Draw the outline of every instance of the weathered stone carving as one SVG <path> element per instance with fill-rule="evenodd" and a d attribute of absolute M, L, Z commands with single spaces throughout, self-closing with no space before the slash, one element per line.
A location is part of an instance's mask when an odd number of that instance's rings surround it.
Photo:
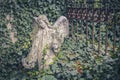
<path fill-rule="evenodd" d="M 38 17 L 34 17 L 35 21 L 34 22 L 35 25 L 33 26 L 38 26 L 38 30 L 39 29 L 35 35 L 33 39 L 32 47 L 30 52 L 27 57 L 22 59 L 23 66 L 26 68 L 32 68 L 34 67 L 36 62 L 38 62 L 38 64 L 39 70 L 44 67 L 46 67 L 52 63 L 56 53 L 59 52 L 62 42 L 63 43 L 65 36 L 66 38 L 69 34 L 69 25 L 68 21 L 66 17 L 62 16 L 59 18 L 58 19 L 55 23 L 54 25 L 51 25 L 48 20 L 46 16 L 45 15 L 41 15 Z M 42 59 L 46 60 L 45 61 L 45 63 L 42 62 Z"/>
<path fill-rule="evenodd" d="M 7 29 L 10 30 L 10 38 L 12 43 L 15 43 L 17 40 L 18 39 L 14 36 L 17 35 L 17 32 L 11 30 L 15 27 L 12 26 L 15 26 L 11 24 L 13 21 L 13 15 L 7 15 L 6 17 L 6 21 L 8 21 L 8 24 L 6 24 Z"/>

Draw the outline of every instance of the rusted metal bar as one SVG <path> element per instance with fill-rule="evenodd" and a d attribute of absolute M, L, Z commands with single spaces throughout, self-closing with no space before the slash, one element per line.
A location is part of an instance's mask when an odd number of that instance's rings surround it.
<path fill-rule="evenodd" d="M 83 35 L 84 31 L 84 20 L 85 16 L 84 18 L 85 13 L 85 9 L 82 9 L 81 20 L 81 32 Z"/>
<path fill-rule="evenodd" d="M 89 13 L 88 9 L 88 5 L 86 5 L 86 14 L 85 12 L 86 16 L 85 14 L 86 26 L 86 44 L 88 47 L 88 24 L 89 20 L 88 17 L 90 17 L 88 11 Z"/>
<path fill-rule="evenodd" d="M 105 46 L 105 53 L 107 56 L 108 50 L 108 28 L 109 24 L 108 20 L 109 22 L 108 18 L 109 14 L 108 13 L 108 4 L 105 11 L 105 15 L 106 27 L 106 33 L 105 37 L 106 35 Z"/>
<path fill-rule="evenodd" d="M 94 48 L 94 23 L 92 23 L 92 48 Z"/>
<path fill-rule="evenodd" d="M 83 32 L 83 28 L 84 24 L 83 26 L 83 20 L 81 20 L 81 35 Z"/>
<path fill-rule="evenodd" d="M 114 37 L 113 48 L 113 53 L 115 53 L 116 43 L 116 30 L 114 30 Z"/>
<path fill-rule="evenodd" d="M 101 18 L 100 13 L 101 9 L 99 10 L 98 11 L 98 16 L 97 20 L 98 28 L 98 53 L 100 53 L 100 49 L 101 37 L 101 30 L 100 26 L 101 28 L 100 21 L 101 23 Z"/>
<path fill-rule="evenodd" d="M 70 10 L 68 9 L 66 9 L 67 15 L 68 20 L 70 24 L 70 17 L 71 19 L 70 14 Z M 67 0 L 65 0 L 66 2 L 67 4 Z"/>
<path fill-rule="evenodd" d="M 115 19 L 114 24 L 114 34 L 113 47 L 113 53 L 115 53 L 116 43 L 116 16 L 114 16 L 114 21 Z"/>
<path fill-rule="evenodd" d="M 73 37 L 74 30 L 73 29 L 74 24 L 72 23 L 75 21 L 71 20 L 71 33 L 72 35 L 71 36 Z"/>
<path fill-rule="evenodd" d="M 108 48 L 107 50 L 108 46 L 108 29 L 106 24 L 106 34 L 105 38 L 106 36 L 105 45 L 105 54 L 109 53 L 108 52 Z"/>
<path fill-rule="evenodd" d="M 76 16 L 77 20 L 76 18 L 77 23 L 76 27 L 76 31 L 78 34 L 78 29 L 79 23 L 78 25 L 79 22 L 80 16 L 81 18 L 80 13 L 81 15 L 80 10 L 77 10 L 76 14 L 77 12 Z"/>
<path fill-rule="evenodd" d="M 76 20 L 75 22 L 76 16 L 76 9 L 72 10 L 72 34 L 73 34 L 75 33 L 75 29 L 74 28 L 75 24 Z M 72 36 L 73 36 L 74 35 L 72 35 Z"/>
<path fill-rule="evenodd" d="M 88 45 L 88 23 L 86 23 L 86 45 Z"/>
<path fill-rule="evenodd" d="M 94 48 L 94 22 L 92 22 L 92 48 Z M 94 21 L 94 14 L 92 14 L 92 21 Z M 92 8 L 92 13 L 94 13 L 94 12 Z"/>
<path fill-rule="evenodd" d="M 99 27 L 98 32 L 98 52 L 100 55 L 100 51 L 101 41 L 101 28 L 102 18 L 101 14 L 102 10 L 102 5 L 100 2 L 100 8 L 98 14 L 99 18 L 98 19 L 98 29 Z M 101 2 L 101 0 L 99 1 Z"/>
<path fill-rule="evenodd" d="M 98 24 L 99 29 L 98 30 L 98 53 L 100 53 L 100 48 L 101 38 L 100 40 L 101 36 L 101 31 L 100 24 Z"/>
<path fill-rule="evenodd" d="M 77 18 L 76 23 L 76 32 L 78 35 L 78 24 L 79 26 L 78 22 L 79 20 Z"/>

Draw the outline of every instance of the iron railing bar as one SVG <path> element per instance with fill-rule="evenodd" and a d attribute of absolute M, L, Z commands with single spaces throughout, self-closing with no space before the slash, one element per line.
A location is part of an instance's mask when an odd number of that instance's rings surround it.
<path fill-rule="evenodd" d="M 88 47 L 88 21 L 86 24 L 86 44 Z"/>
<path fill-rule="evenodd" d="M 105 53 L 107 56 L 108 50 L 108 27 L 107 29 L 108 25 L 108 18 L 106 17 L 110 16 L 108 14 L 108 5 L 106 6 L 105 15 L 105 19 L 106 23 L 105 21 L 106 25 L 106 33 L 105 38 L 106 36 L 105 40 L 106 38 L 105 43 Z"/>
<path fill-rule="evenodd" d="M 114 24 L 114 34 L 113 47 L 113 53 L 115 53 L 116 41 L 116 16 L 114 16 L 114 21 L 115 19 Z"/>
<path fill-rule="evenodd" d="M 94 21 L 92 24 L 92 48 L 94 48 Z"/>
<path fill-rule="evenodd" d="M 100 10 L 98 14 L 99 15 L 98 28 L 99 28 L 98 31 L 98 52 L 100 55 L 100 51 L 101 41 L 101 26 L 100 25 L 102 21 L 101 20 L 101 11 L 102 5 L 100 3 Z M 102 0 L 100 0 L 100 1 L 101 1 Z"/>
<path fill-rule="evenodd" d="M 86 45 L 88 45 L 88 21 L 86 24 Z"/>
<path fill-rule="evenodd" d="M 94 15 L 92 15 L 92 19 L 93 17 L 92 22 L 93 20 L 92 25 L 92 48 L 94 48 Z M 94 12 L 92 7 L 92 14 Z"/>
<path fill-rule="evenodd" d="M 101 11 L 100 13 L 101 9 L 100 8 L 100 11 L 98 13 L 98 53 L 100 53 L 100 47 L 101 43 L 100 45 L 101 41 L 101 28 L 100 24 L 101 20 Z"/>
<path fill-rule="evenodd" d="M 71 29 L 72 36 L 73 38 L 73 32 L 74 34 L 73 28 L 73 24 L 74 26 L 73 21 L 72 19 L 71 23 L 71 27 L 72 31 Z"/>
<path fill-rule="evenodd" d="M 105 54 L 109 53 L 108 52 L 108 27 L 107 29 L 108 26 L 106 24 L 106 35 L 105 46 Z"/>
<path fill-rule="evenodd" d="M 98 53 L 100 53 L 100 47 L 101 39 L 100 41 L 101 35 L 101 29 L 99 24 L 101 23 L 98 23 L 98 28 L 99 26 L 98 33 Z"/>

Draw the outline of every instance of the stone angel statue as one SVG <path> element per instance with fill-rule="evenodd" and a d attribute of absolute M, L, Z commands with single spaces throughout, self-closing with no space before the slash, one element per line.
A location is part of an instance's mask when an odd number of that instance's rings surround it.
<path fill-rule="evenodd" d="M 34 36 L 31 49 L 29 53 L 26 58 L 24 58 L 22 59 L 22 63 L 24 67 L 30 69 L 34 67 L 36 62 L 38 63 L 38 67 L 40 71 L 43 67 L 47 67 L 53 62 L 53 58 L 56 57 L 55 53 L 56 55 L 59 51 L 62 43 L 63 43 L 65 36 L 66 38 L 69 34 L 69 23 L 66 17 L 64 16 L 59 17 L 55 23 L 53 25 L 49 23 L 49 22 L 46 16 L 45 15 L 41 15 L 37 17 L 34 17 L 34 22 L 32 23 L 36 25 L 33 25 L 38 27 L 38 30 Z M 42 59 L 46 60 L 45 61 L 43 64 Z"/>

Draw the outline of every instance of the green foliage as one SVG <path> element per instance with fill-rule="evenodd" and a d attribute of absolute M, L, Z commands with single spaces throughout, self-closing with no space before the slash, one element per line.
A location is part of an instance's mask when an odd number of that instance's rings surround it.
<path fill-rule="evenodd" d="M 91 40 L 88 41 L 88 45 L 86 45 L 85 35 L 79 35 L 77 34 L 84 33 L 85 28 L 82 32 L 82 29 L 80 25 L 79 25 L 79 29 L 78 29 L 80 33 L 76 34 L 74 34 L 73 38 L 67 38 L 62 46 L 61 50 L 58 54 L 56 58 L 54 59 L 55 63 L 51 64 L 49 68 L 45 70 L 38 71 L 37 67 L 34 67 L 36 68 L 30 70 L 26 69 L 22 66 L 21 59 L 29 53 L 31 47 L 32 39 L 31 35 L 34 28 L 34 26 L 32 26 L 33 21 L 33 17 L 38 16 L 42 14 L 48 15 L 47 16 L 51 22 L 55 21 L 60 15 L 64 15 L 66 7 L 65 2 L 64 0 L 4 0 L 0 6 L 0 46 L 0 80 L 52 80 L 120 80 L 119 73 L 120 75 L 120 67 L 119 69 L 120 63 L 120 49 L 116 50 L 118 54 L 112 54 L 112 50 L 110 56 L 107 56 L 103 55 L 102 51 L 99 55 L 96 49 L 94 52 L 92 48 Z M 8 22 L 12 23 L 14 25 L 13 27 L 13 31 L 17 32 L 17 36 L 18 40 L 16 43 L 12 43 L 9 36 L 10 36 L 10 30 L 6 29 L 6 25 Z M 108 33 L 109 37 L 109 41 L 110 47 L 112 43 L 113 45 L 113 35 L 114 27 L 109 26 L 111 27 L 108 27 L 109 32 Z M 104 24 L 100 27 L 101 29 L 101 37 L 102 37 L 101 41 L 105 41 L 105 32 L 106 28 Z M 6 20 L 5 19 L 8 14 L 13 16 L 14 20 L 11 22 Z M 89 28 L 89 36 L 87 37 L 91 38 L 91 35 L 92 27 L 90 22 L 88 22 L 90 27 Z M 116 37 L 117 43 L 117 47 L 119 47 L 120 41 L 118 41 L 120 37 L 118 33 Z M 103 44 L 106 42 L 101 42 L 101 49 L 105 49 L 105 47 Z M 95 38 L 95 43 L 93 44 L 97 44 L 97 37 L 98 35 L 96 33 Z M 97 33 L 99 27 L 95 27 L 95 32 Z M 117 28 L 117 32 L 120 32 L 120 30 L 118 26 Z M 82 2 L 82 0 L 75 0 L 77 2 Z M 70 5 L 74 5 L 75 4 L 71 4 L 75 1 L 73 0 L 72 1 Z M 43 51 L 45 55 L 46 52 L 46 48 Z M 118 25 L 120 20 L 118 15 Z M 98 7 L 98 5 L 96 2 L 95 6 Z M 82 24 L 80 21 L 79 24 Z M 86 4 L 85 1 L 84 4 Z M 78 7 L 80 6 L 79 4 Z M 77 36 L 78 38 L 75 37 Z"/>
<path fill-rule="evenodd" d="M 54 76 L 51 76 L 51 75 L 46 75 L 41 78 L 40 80 L 58 80 Z M 38 80 L 39 80 L 39 79 Z"/>
<path fill-rule="evenodd" d="M 43 54 L 46 55 L 47 51 L 47 49 L 45 47 L 43 50 Z"/>
<path fill-rule="evenodd" d="M 80 37 L 84 35 L 76 35 L 79 37 L 75 40 L 72 39 L 74 38 L 69 38 L 65 39 L 64 44 L 62 46 L 61 50 L 58 54 L 58 56 L 55 60 L 53 64 L 51 64 L 49 68 L 39 72 L 39 74 L 34 74 L 37 72 L 31 72 L 31 79 L 33 79 L 39 77 L 38 79 L 42 79 L 50 80 L 50 78 L 53 79 L 53 78 L 59 80 L 92 80 L 119 80 L 119 64 L 120 66 L 119 62 L 120 58 L 119 57 L 119 53 L 120 51 L 116 52 L 118 53 L 113 55 L 108 56 L 103 53 L 98 54 L 98 51 L 93 51 L 91 44 L 89 42 L 88 47 L 85 43 L 85 37 Z M 48 78 L 49 76 L 49 79 Z"/>
<path fill-rule="evenodd" d="M 104 53 L 97 54 L 99 53 L 97 51 L 93 51 L 92 47 L 91 46 L 87 47 L 86 43 L 85 45 L 85 41 L 84 39 L 86 38 L 81 39 L 80 36 L 83 36 L 81 35 L 78 36 L 80 37 L 76 40 L 71 39 L 73 38 L 66 39 L 61 49 L 63 53 L 63 57 L 58 59 L 52 66 L 51 64 L 51 69 L 55 77 L 59 80 L 70 80 L 68 79 L 73 80 L 77 80 L 81 79 L 88 80 L 119 80 L 119 77 L 114 77 L 119 75 L 118 72 L 119 72 L 118 67 L 119 69 L 118 64 L 118 60 L 120 60 L 120 58 L 116 57 L 113 58 L 112 56 L 105 56 Z M 116 54 L 119 55 L 119 54 L 120 53 Z M 89 45 L 91 45 L 90 43 Z"/>
<path fill-rule="evenodd" d="M 28 0 L 5 0 L 1 2 L 3 3 L 2 4 L 0 3 L 0 39 L 0 59 L 0 65 L 1 63 L 0 70 L 0 79 L 5 80 L 21 80 L 22 78 L 29 77 L 29 75 L 27 75 L 27 73 L 29 70 L 24 69 L 21 63 L 21 58 L 27 55 L 28 54 L 31 47 L 32 39 L 31 35 L 34 27 L 32 24 L 33 24 L 33 17 L 39 16 L 39 15 L 43 14 L 47 15 L 47 16 L 51 22 L 56 20 L 60 15 L 64 15 L 65 10 L 62 9 L 65 9 L 64 0 Z M 9 34 L 10 36 L 10 29 L 9 31 L 6 27 L 6 24 L 9 22 L 13 24 L 12 29 L 17 33 L 16 37 L 17 35 L 18 40 L 16 43 L 12 43 Z M 12 22 L 4 20 L 6 19 L 6 15 L 11 15 L 13 16 L 13 20 Z"/>

